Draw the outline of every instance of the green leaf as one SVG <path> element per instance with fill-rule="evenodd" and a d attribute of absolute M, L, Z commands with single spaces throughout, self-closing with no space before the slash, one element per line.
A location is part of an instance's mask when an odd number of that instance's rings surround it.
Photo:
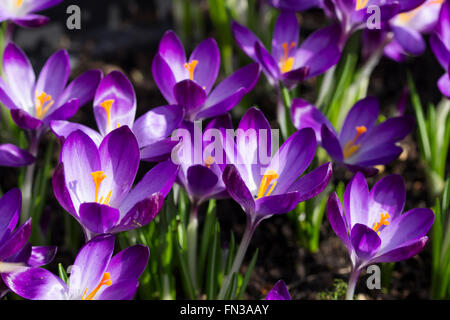
<path fill-rule="evenodd" d="M 60 262 L 58 265 L 59 278 L 60 277 L 67 285 L 68 283 L 68 277 L 66 272 L 64 268 Z"/>
<path fill-rule="evenodd" d="M 258 249 L 257 248 L 252 258 L 247 271 L 244 278 L 242 285 L 240 287 L 238 296 L 237 300 L 242 300 L 244 294 L 246 289 L 252 273 L 255 266 L 258 254 Z"/>

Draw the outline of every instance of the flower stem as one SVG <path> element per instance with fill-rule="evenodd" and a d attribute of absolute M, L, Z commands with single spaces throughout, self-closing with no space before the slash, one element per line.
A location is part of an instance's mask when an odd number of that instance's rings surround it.
<path fill-rule="evenodd" d="M 198 204 L 193 202 L 190 209 L 189 223 L 187 227 L 187 243 L 188 257 L 189 269 L 191 276 L 192 282 L 194 286 L 195 291 L 197 291 L 197 250 L 198 228 Z"/>
<path fill-rule="evenodd" d="M 255 229 L 257 227 L 251 223 L 251 219 L 248 217 L 246 228 L 244 233 L 236 255 L 233 262 L 230 272 L 223 278 L 221 288 L 217 298 L 219 300 L 223 300 L 230 284 L 230 282 L 234 273 L 238 272 L 241 266 L 247 250 Z"/>
<path fill-rule="evenodd" d="M 26 170 L 25 179 L 22 188 L 22 199 L 23 197 L 22 206 L 22 210 L 23 214 L 21 216 L 23 222 L 27 220 L 28 218 L 32 216 L 32 189 L 34 181 L 35 162 L 28 166 Z M 29 148 L 29 152 L 35 157 L 37 156 L 39 141 L 35 132 L 30 132 Z"/>
<path fill-rule="evenodd" d="M 355 289 L 361 270 L 358 268 L 352 268 L 352 270 L 350 274 L 349 280 L 347 288 L 346 296 L 346 300 L 353 300 L 354 293 Z"/>

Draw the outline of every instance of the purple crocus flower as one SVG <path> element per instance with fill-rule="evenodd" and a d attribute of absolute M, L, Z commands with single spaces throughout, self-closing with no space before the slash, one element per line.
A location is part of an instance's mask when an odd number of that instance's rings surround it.
<path fill-rule="evenodd" d="M 9 21 L 13 22 L 17 25 L 24 27 L 37 27 L 41 26 L 49 21 L 49 18 L 35 13 L 56 5 L 64 0 L 4 0 L 0 2 L 0 22 Z"/>
<path fill-rule="evenodd" d="M 150 170 L 138 184 L 131 190 L 137 172 L 140 160 L 138 143 L 128 126 L 122 126 L 108 133 L 98 148 L 93 140 L 82 131 L 78 130 L 69 135 L 62 147 L 60 158 L 60 164 L 53 175 L 53 184 L 54 194 L 60 203 L 83 227 L 87 240 L 91 239 L 93 235 L 119 232 L 144 226 L 154 219 L 162 207 L 164 199 L 170 190 L 174 182 L 179 168 L 169 160 L 158 164 Z"/>
<path fill-rule="evenodd" d="M 17 224 L 20 216 L 22 199 L 20 189 L 14 188 L 7 192 L 0 199 L 0 274 L 16 270 L 20 266 L 27 266 L 38 267 L 46 264 L 52 261 L 56 252 L 56 247 L 52 246 L 44 247 L 35 247 L 28 243 L 28 241 L 32 231 L 31 218 L 16 229 Z M 6 294 L 8 291 L 0 277 L 0 298 Z"/>
<path fill-rule="evenodd" d="M 169 103 L 183 106 L 185 113 L 185 119 L 191 121 L 214 117 L 225 113 L 232 109 L 255 85 L 259 77 L 260 70 L 258 64 L 251 64 L 240 69 L 224 80 L 211 91 L 218 75 L 220 64 L 220 54 L 216 41 L 211 38 L 206 39 L 195 48 L 188 60 L 182 43 L 173 31 L 167 31 L 160 42 L 158 51 L 153 60 L 152 69 L 154 79 L 162 94 Z"/>
<path fill-rule="evenodd" d="M 125 125 L 131 128 L 137 139 L 141 152 L 141 159 L 149 161 L 158 161 L 167 156 L 176 143 L 169 138 L 173 130 L 179 126 L 184 116 L 183 109 L 178 106 L 173 105 L 156 107 L 149 111 L 135 121 L 136 109 L 136 95 L 132 84 L 124 74 L 118 71 L 113 71 L 104 77 L 101 81 L 95 94 L 93 110 L 98 129 L 98 132 L 84 125 L 62 120 L 55 120 L 51 121 L 50 126 L 54 134 L 60 138 L 62 142 L 74 131 L 80 130 L 89 135 L 92 140 L 99 146 L 104 137 L 117 127 Z"/>
<path fill-rule="evenodd" d="M 329 221 L 335 233 L 341 238 L 348 250 L 350 257 L 352 269 L 346 298 L 352 299 L 355 286 L 360 273 L 363 268 L 371 264 L 385 262 L 394 262 L 410 258 L 422 250 L 428 239 L 426 235 L 434 222 L 434 213 L 428 208 L 416 208 L 402 214 L 405 202 L 405 185 L 402 177 L 398 175 L 387 176 L 378 181 L 369 192 L 366 181 L 362 173 L 358 172 L 346 187 L 344 197 L 344 211 L 336 193 L 332 194 L 328 201 L 327 213 Z"/>
<path fill-rule="evenodd" d="M 283 280 L 279 280 L 269 292 L 266 298 L 266 300 L 291 300 L 291 297 L 287 288 L 286 285 Z"/>
<path fill-rule="evenodd" d="M 450 98 L 450 78 L 449 76 L 450 60 L 450 1 L 446 0 L 442 5 L 437 26 L 434 33 L 430 36 L 430 44 L 433 51 L 436 57 L 441 65 L 447 72 L 438 80 L 438 86 L 443 95 Z"/>
<path fill-rule="evenodd" d="M 345 119 L 340 133 L 338 134 L 326 117 L 314 106 L 302 99 L 294 99 L 291 110 L 292 120 L 297 129 L 308 127 L 313 128 L 320 144 L 335 162 L 347 166 L 352 172 L 362 171 L 368 176 L 376 174 L 378 170 L 372 166 L 388 164 L 399 156 L 403 149 L 395 144 L 401 140 L 413 129 L 414 119 L 409 116 L 393 117 L 379 124 L 376 124 L 379 113 L 379 103 L 375 97 L 367 97 L 357 102 L 351 109 Z"/>
<path fill-rule="evenodd" d="M 327 163 L 300 177 L 307 168 L 314 157 L 316 148 L 316 138 L 313 130 L 309 128 L 302 129 L 296 132 L 288 138 L 274 155 L 270 155 L 272 149 L 271 130 L 269 123 L 261 111 L 256 108 L 251 108 L 245 113 L 240 122 L 238 129 L 248 133 L 255 132 L 245 136 L 247 143 L 239 144 L 238 136 L 237 145 L 233 148 L 238 152 L 233 163 L 226 166 L 223 173 L 223 180 L 230 195 L 235 201 L 239 203 L 247 215 L 253 229 L 263 220 L 268 218 L 274 214 L 282 214 L 291 211 L 301 202 L 314 197 L 322 191 L 328 183 L 332 173 L 331 164 Z M 267 162 L 261 160 L 261 152 L 267 154 Z M 229 160 L 231 152 L 227 149 L 227 156 Z"/>
<path fill-rule="evenodd" d="M 282 81 L 286 87 L 291 88 L 301 81 L 318 75 L 324 72 L 338 62 L 340 57 L 340 50 L 338 46 L 339 34 L 339 28 L 332 26 L 320 29 L 312 34 L 299 46 L 299 25 L 295 12 L 288 10 L 282 10 L 277 20 L 274 31 L 272 42 L 272 49 L 271 53 L 265 48 L 262 42 L 258 39 L 256 35 L 245 27 L 234 21 L 232 24 L 232 30 L 236 41 L 243 51 L 252 59 L 260 64 L 267 78 L 272 85 L 277 85 L 278 81 Z"/>
<path fill-rule="evenodd" d="M 15 167 L 20 167 L 29 165 L 35 161 L 35 157 L 27 151 L 16 146 L 12 144 L 0 144 L 0 166 Z"/>
<path fill-rule="evenodd" d="M 84 73 L 74 80 L 66 87 L 67 82 L 70 72 L 69 56 L 65 50 L 58 51 L 49 58 L 40 73 L 36 82 L 34 72 L 28 59 L 22 50 L 10 42 L 6 47 L 3 58 L 3 68 L 6 82 L 0 79 L 0 101 L 8 108 L 15 123 L 23 129 L 36 130 L 38 138 L 42 134 L 51 120 L 67 119 L 73 116 L 79 108 L 92 99 L 102 75 L 100 70 L 91 70 Z"/>
<path fill-rule="evenodd" d="M 320 0 L 267 0 L 266 2 L 270 5 L 278 9 L 281 9 L 297 11 L 299 12 L 307 10 L 311 8 L 318 7 L 320 6 Z"/>
<path fill-rule="evenodd" d="M 71 269 L 70 276 L 67 283 L 49 271 L 41 268 L 21 268 L 18 272 L 7 273 L 2 275 L 5 282 L 12 291 L 23 298 L 33 300 L 132 300 L 139 285 L 139 278 L 145 269 L 149 258 L 149 249 L 142 245 L 136 245 L 123 250 L 113 256 L 115 236 L 109 235 L 102 235 L 94 238 L 85 244 L 79 252 Z"/>

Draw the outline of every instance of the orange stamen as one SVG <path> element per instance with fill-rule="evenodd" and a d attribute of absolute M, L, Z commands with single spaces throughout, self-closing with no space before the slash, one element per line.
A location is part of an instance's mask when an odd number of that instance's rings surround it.
<path fill-rule="evenodd" d="M 356 6 L 356 10 L 360 10 L 364 8 L 365 8 L 368 3 L 369 0 L 357 0 Z"/>
<path fill-rule="evenodd" d="M 354 129 L 356 129 L 356 134 L 353 140 L 347 142 L 343 149 L 344 157 L 345 158 L 347 158 L 351 156 L 360 148 L 360 144 L 356 144 L 357 139 L 368 130 L 365 126 L 358 126 Z"/>
<path fill-rule="evenodd" d="M 288 43 L 283 43 L 282 46 L 284 54 L 282 58 L 280 60 L 280 68 L 282 73 L 285 73 L 291 71 L 293 67 L 294 63 L 294 58 L 289 56 L 291 49 L 295 48 L 296 44 L 295 42 L 291 42 L 291 43 L 288 47 Z"/>
<path fill-rule="evenodd" d="M 114 99 L 109 99 L 104 101 L 99 105 L 106 111 L 107 115 L 108 125 L 108 129 L 111 130 L 111 108 L 114 102 Z"/>
<path fill-rule="evenodd" d="M 273 170 L 268 170 L 264 175 L 261 181 L 259 189 L 257 196 L 257 199 L 261 198 L 264 196 L 269 196 L 273 190 L 277 183 L 277 181 L 275 181 L 269 191 L 265 194 L 270 184 L 273 180 L 278 178 L 278 174 Z"/>
<path fill-rule="evenodd" d="M 101 287 L 105 285 L 109 286 L 112 285 L 111 277 L 109 272 L 105 272 L 100 282 L 96 288 L 88 295 L 85 297 L 86 294 L 88 290 L 88 288 L 86 288 L 82 296 L 81 300 L 92 300 L 101 288 Z"/>
<path fill-rule="evenodd" d="M 42 119 L 54 103 L 53 99 L 52 101 L 52 96 L 45 93 L 46 92 L 41 92 L 39 95 L 36 91 L 35 95 L 36 99 L 35 105 L 37 118 Z"/>
<path fill-rule="evenodd" d="M 15 0 L 14 2 L 14 6 L 17 8 L 21 7 L 23 3 L 23 0 Z"/>
<path fill-rule="evenodd" d="M 209 169 L 214 162 L 214 158 L 212 156 L 208 156 L 206 160 L 205 161 L 206 168 L 207 166 Z"/>
<path fill-rule="evenodd" d="M 107 177 L 105 176 L 103 171 L 95 171 L 97 172 L 92 172 L 91 175 L 94 181 L 95 187 L 95 202 L 98 202 L 98 195 L 101 182 Z"/>
<path fill-rule="evenodd" d="M 194 73 L 195 69 L 198 64 L 198 60 L 193 60 L 189 63 L 185 63 L 184 65 L 184 69 L 185 67 L 189 72 L 189 79 L 192 80 L 194 79 Z"/>
<path fill-rule="evenodd" d="M 390 217 L 389 213 L 386 212 L 385 214 L 381 213 L 380 221 L 375 223 L 374 222 L 373 230 L 379 234 L 378 230 L 381 226 L 386 225 L 386 226 L 390 224 L 388 220 L 387 222 L 388 217 L 389 219 Z"/>

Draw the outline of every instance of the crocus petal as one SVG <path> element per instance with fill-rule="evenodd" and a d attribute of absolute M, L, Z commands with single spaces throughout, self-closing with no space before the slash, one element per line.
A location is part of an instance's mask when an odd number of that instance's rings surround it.
<path fill-rule="evenodd" d="M 42 124 L 43 122 L 39 119 L 35 118 L 31 116 L 26 112 L 20 109 L 14 109 L 10 111 L 13 121 L 21 128 L 27 130 L 33 130 L 39 128 Z"/>
<path fill-rule="evenodd" d="M 118 127 L 127 125 L 131 128 L 133 124 L 136 112 L 136 96 L 132 84 L 125 75 L 118 71 L 113 71 L 104 77 L 101 81 L 97 89 L 94 100 L 94 114 L 99 131 L 104 135 Z M 105 108 L 100 105 L 106 100 L 114 100 L 110 109 L 109 117 Z"/>
<path fill-rule="evenodd" d="M 277 185 L 274 190 L 274 194 L 281 194 L 285 192 L 300 175 L 304 172 L 311 162 L 315 154 L 317 144 L 314 132 L 311 128 L 304 128 L 291 135 L 283 144 L 273 158 L 267 170 L 271 169 L 278 173 Z"/>
<path fill-rule="evenodd" d="M 281 9 L 285 9 L 297 11 L 303 11 L 309 9 L 313 7 L 319 7 L 320 5 L 320 1 L 318 0 L 302 0 L 298 1 L 294 0 L 268 0 L 269 5 L 273 6 L 273 7 Z"/>
<path fill-rule="evenodd" d="M 136 138 L 128 126 L 124 126 L 110 132 L 103 140 L 99 148 L 99 152 L 102 170 L 107 178 L 100 184 L 99 193 L 105 197 L 111 190 L 112 192 L 109 203 L 112 207 L 118 207 L 130 189 L 136 176 L 139 165 L 140 158 L 139 147 Z"/>
<path fill-rule="evenodd" d="M 49 19 L 48 17 L 40 15 L 34 14 L 28 14 L 22 17 L 12 19 L 13 22 L 18 25 L 25 28 L 36 28 L 48 23 Z"/>
<path fill-rule="evenodd" d="M 328 153 L 333 160 L 340 162 L 342 161 L 344 157 L 342 148 L 338 139 L 335 133 L 332 131 L 324 124 L 321 128 L 321 140 L 322 146 Z"/>
<path fill-rule="evenodd" d="M 300 82 L 306 79 L 309 74 L 310 70 L 310 66 L 304 66 L 288 72 L 283 73 L 282 76 L 282 80 L 285 86 L 289 88 L 292 88 Z"/>
<path fill-rule="evenodd" d="M 153 77 L 161 93 L 169 104 L 175 104 L 176 100 L 173 94 L 173 88 L 177 82 L 173 73 L 170 67 L 167 62 L 163 59 L 159 53 L 157 53 L 154 58 L 152 64 L 152 71 Z"/>
<path fill-rule="evenodd" d="M 28 265 L 32 267 L 38 267 L 49 264 L 51 262 L 52 262 L 55 256 L 57 251 L 57 247 L 55 246 L 33 246 L 31 250 L 31 254 L 27 262 Z"/>
<path fill-rule="evenodd" d="M 396 39 L 394 38 L 393 40 L 384 47 L 384 54 L 391 59 L 397 62 L 403 62 L 406 60 L 407 56 L 405 51 Z"/>
<path fill-rule="evenodd" d="M 247 92 L 246 88 L 241 88 L 223 100 L 215 104 L 204 109 L 197 113 L 194 120 L 199 120 L 207 118 L 215 117 L 223 114 L 229 111 L 240 102 Z"/>
<path fill-rule="evenodd" d="M 182 44 L 177 35 L 173 31 L 169 30 L 164 35 L 161 40 L 159 45 L 158 52 L 165 61 L 172 71 L 176 81 L 177 82 L 188 78 L 189 74 L 187 70 L 184 66 L 186 60 L 186 56 L 184 48 Z"/>
<path fill-rule="evenodd" d="M 161 193 L 165 198 L 172 187 L 179 170 L 179 166 L 173 164 L 171 160 L 167 160 L 158 164 L 151 169 L 134 188 L 130 191 L 128 195 L 124 200 L 119 208 L 121 212 L 127 212 L 137 203 L 145 199 L 155 193 Z"/>
<path fill-rule="evenodd" d="M 112 257 L 107 269 L 111 276 L 111 281 L 114 283 L 124 279 L 138 279 L 144 271 L 147 265 L 150 253 L 148 247 L 141 245 L 135 245 L 121 251 Z"/>
<path fill-rule="evenodd" d="M 138 281 L 134 279 L 127 279 L 114 283 L 106 288 L 100 293 L 96 297 L 96 299 L 101 300 L 129 300 L 133 299 L 139 285 Z"/>
<path fill-rule="evenodd" d="M 113 229 L 110 232 L 114 233 L 139 228 L 144 226 L 151 222 L 157 215 L 161 210 L 163 206 L 164 202 L 164 198 L 163 194 L 158 192 L 149 196 L 145 199 L 137 202 L 127 213 L 121 212 L 122 217 L 118 225 Z"/>
<path fill-rule="evenodd" d="M 86 134 L 78 130 L 68 136 L 61 150 L 61 162 L 64 166 L 64 174 L 66 185 L 71 196 L 71 199 L 75 208 L 78 209 L 80 203 L 94 201 L 95 185 L 91 173 L 102 170 L 99 153 L 95 143 Z"/>
<path fill-rule="evenodd" d="M 48 123 L 53 120 L 65 120 L 70 118 L 74 116 L 78 110 L 80 106 L 79 100 L 75 98 L 70 100 L 61 106 L 59 107 L 49 114 L 44 118 L 44 123 Z"/>
<path fill-rule="evenodd" d="M 11 91 L 15 102 L 19 107 L 34 106 L 34 100 L 32 94 L 34 94 L 33 90 L 35 82 L 35 75 L 31 65 L 25 53 L 18 47 L 12 43 L 9 43 L 4 50 L 3 61 L 3 65 L 4 71 L 10 91 Z"/>
<path fill-rule="evenodd" d="M 272 41 L 272 54 L 275 60 L 279 61 L 283 58 L 285 53 L 283 48 L 283 44 L 287 45 L 288 49 L 294 43 L 293 51 L 297 47 L 299 35 L 300 28 L 298 22 L 295 12 L 290 10 L 282 10 L 280 14 L 277 19 L 274 30 Z"/>
<path fill-rule="evenodd" d="M 19 167 L 29 165 L 35 161 L 35 157 L 31 155 L 27 150 L 21 149 L 14 145 L 10 144 L 2 144 L 0 147 L 0 166 L 15 167 Z"/>
<path fill-rule="evenodd" d="M 43 67 L 41 71 L 37 80 L 35 90 L 38 95 L 44 92 L 49 95 L 54 99 L 55 99 L 61 94 L 65 87 L 70 73 L 70 65 L 68 52 L 64 50 L 60 50 L 51 56 L 47 61 Z"/>
<path fill-rule="evenodd" d="M 344 213 L 342 209 L 341 203 L 335 191 L 333 194 L 329 198 L 327 204 L 327 213 L 328 219 L 333 230 L 344 243 L 348 247 L 346 248 L 351 248 L 350 240 L 349 231 L 346 220 L 344 216 Z"/>
<path fill-rule="evenodd" d="M 423 53 L 426 49 L 426 45 L 424 40 L 419 32 L 410 28 L 406 28 L 398 26 L 391 26 L 394 33 L 395 38 L 406 52 L 413 55 L 419 55 Z"/>
<path fill-rule="evenodd" d="M 0 78 L 0 101 L 4 104 L 6 108 L 11 109 L 17 109 L 18 107 L 14 101 L 14 96 L 12 95 L 8 86 L 2 78 Z"/>
<path fill-rule="evenodd" d="M 289 293 L 285 283 L 281 280 L 279 280 L 269 292 L 267 295 L 266 300 L 291 300 L 291 297 Z"/>
<path fill-rule="evenodd" d="M 253 214 L 255 211 L 255 202 L 251 193 L 244 181 L 243 181 L 239 172 L 234 165 L 230 164 L 224 169 L 222 178 L 225 185 L 229 194 L 235 201 L 239 203 L 247 214 Z"/>
<path fill-rule="evenodd" d="M 349 183 L 345 189 L 344 198 L 344 205 L 346 217 L 347 224 L 351 229 L 357 223 L 361 224 L 368 225 L 369 221 L 369 210 L 368 206 L 369 200 L 369 192 L 366 180 L 365 181 L 364 175 L 358 172 Z"/>
<path fill-rule="evenodd" d="M 253 63 L 242 68 L 233 73 L 233 74 L 224 80 L 217 86 L 216 86 L 208 97 L 205 103 L 205 109 L 216 104 L 225 99 L 241 88 L 245 88 L 247 92 L 251 91 L 255 85 L 259 77 L 259 73 L 260 71 L 258 63 Z"/>
<path fill-rule="evenodd" d="M 51 120 L 49 126 L 52 131 L 60 140 L 63 145 L 64 142 L 70 134 L 78 130 L 82 131 L 92 139 L 97 146 L 100 146 L 103 138 L 98 132 L 92 129 L 81 124 L 71 122 L 62 120 Z"/>
<path fill-rule="evenodd" d="M 363 260 L 366 260 L 373 256 L 381 244 L 381 239 L 374 230 L 360 223 L 356 223 L 352 228 L 350 237 L 353 249 L 359 258 Z"/>
<path fill-rule="evenodd" d="M 77 215 L 71 197 L 69 190 L 68 191 L 64 173 L 64 165 L 60 162 L 55 169 L 54 173 L 52 177 L 52 185 L 54 194 L 60 205 L 68 212 L 73 216 L 77 217 Z"/>
<path fill-rule="evenodd" d="M 196 199 L 201 199 L 206 197 L 214 191 L 214 188 L 218 182 L 218 178 L 216 174 L 212 170 L 205 166 L 201 165 L 195 165 L 188 168 L 187 173 L 187 178 L 189 193 L 191 195 Z"/>
<path fill-rule="evenodd" d="M 88 203 L 81 203 L 79 210 L 80 223 L 90 231 L 95 234 L 103 234 L 108 232 L 118 223 L 120 216 L 119 210 L 109 206 L 100 204 L 95 202 Z"/>
<path fill-rule="evenodd" d="M 385 144 L 383 145 L 379 145 L 375 148 L 373 148 L 363 153 L 358 153 L 353 159 L 352 164 L 362 166 L 366 166 L 382 165 L 387 164 L 398 158 L 402 151 L 402 148 L 397 146 L 393 144 Z"/>
<path fill-rule="evenodd" d="M 89 101 L 93 99 L 95 92 L 102 77 L 102 73 L 101 70 L 88 70 L 73 80 L 65 89 L 58 100 L 56 105 L 61 105 L 70 100 L 75 98 L 79 100 L 79 106 L 81 107 L 88 103 Z"/>
<path fill-rule="evenodd" d="M 206 99 L 206 91 L 198 84 L 191 80 L 183 80 L 175 85 L 173 89 L 175 98 L 178 105 L 183 106 L 188 117 L 192 115 L 205 103 Z"/>
<path fill-rule="evenodd" d="M 387 262 L 395 262 L 408 259 L 414 256 L 420 252 L 424 248 L 429 238 L 425 236 L 421 238 L 410 243 L 392 250 L 375 257 L 371 260 L 375 263 L 382 262 L 382 263 Z"/>
<path fill-rule="evenodd" d="M 0 199 L 0 243 L 4 236 L 10 234 L 15 228 L 17 224 L 20 215 L 21 209 L 21 203 L 22 199 L 20 190 L 17 188 L 13 188 L 3 195 Z"/>
<path fill-rule="evenodd" d="M 254 49 L 257 59 L 261 66 L 264 72 L 268 78 L 269 83 L 274 84 L 276 80 L 280 77 L 280 68 L 277 62 L 264 46 L 259 43 L 255 43 L 255 49 Z"/>
<path fill-rule="evenodd" d="M 135 121 L 133 125 L 132 130 L 141 148 L 171 135 L 174 130 L 178 128 L 184 116 L 183 108 L 177 105 L 170 105 L 166 106 L 157 107 L 147 112 Z"/>
<path fill-rule="evenodd" d="M 6 259 L 10 256 L 14 254 L 21 249 L 27 242 L 31 234 L 32 227 L 31 224 L 31 218 L 18 228 L 1 244 L 0 249 L 0 261 Z"/>
<path fill-rule="evenodd" d="M 102 235 L 94 238 L 88 242 L 82 247 L 77 256 L 71 271 L 69 282 L 69 286 L 71 295 L 77 296 L 81 297 L 86 289 L 90 292 L 95 289 L 100 282 L 106 270 L 114 249 L 114 236 L 108 235 Z"/>
<path fill-rule="evenodd" d="M 180 141 L 175 141 L 170 138 L 169 138 L 149 144 L 140 150 L 140 154 L 141 160 L 151 162 L 158 162 L 162 161 L 167 160 L 173 149 Z"/>
<path fill-rule="evenodd" d="M 323 191 L 328 184 L 332 176 L 332 165 L 330 162 L 324 164 L 303 176 L 296 181 L 288 188 L 287 192 L 297 191 L 300 195 L 300 198 L 302 202 L 314 197 Z"/>
<path fill-rule="evenodd" d="M 255 43 L 257 43 L 261 46 L 263 46 L 262 42 L 259 39 L 255 34 L 244 26 L 240 24 L 233 20 L 232 25 L 232 31 L 235 39 L 241 49 L 252 59 L 257 62 L 260 62 L 255 52 Z"/>
<path fill-rule="evenodd" d="M 23 268 L 18 272 L 3 274 L 2 275 L 3 280 L 10 290 L 23 298 L 31 300 L 62 300 L 67 299 L 68 289 L 66 284 L 61 279 L 45 269 L 37 268 Z"/>
<path fill-rule="evenodd" d="M 381 255 L 396 248 L 404 246 L 410 242 L 422 238 L 430 230 L 435 218 L 433 212 L 427 208 L 415 208 L 407 212 L 392 220 L 389 225 L 383 227 L 380 232 L 380 237 L 383 243 L 378 252 L 377 255 Z"/>
<path fill-rule="evenodd" d="M 348 141 L 352 141 L 356 134 L 356 126 L 365 126 L 368 132 L 375 124 L 379 113 L 379 104 L 377 99 L 373 97 L 368 97 L 359 101 L 352 107 L 347 116 L 342 127 L 340 134 L 339 139 L 344 145 Z"/>
<path fill-rule="evenodd" d="M 196 59 L 198 62 L 193 74 L 193 80 L 203 87 L 207 94 L 209 93 L 217 77 L 219 71 L 220 65 L 220 54 L 218 46 L 216 41 L 212 38 L 208 38 L 203 41 L 195 48 L 190 57 L 189 62 L 191 62 Z"/>
<path fill-rule="evenodd" d="M 292 192 L 281 194 L 266 196 L 255 200 L 255 211 L 259 219 L 265 218 L 265 216 L 275 214 L 283 214 L 288 212 L 292 210 L 297 206 L 300 201 L 300 194 L 296 191 Z"/>
<path fill-rule="evenodd" d="M 380 214 L 386 212 L 390 214 L 391 219 L 394 219 L 402 213 L 406 198 L 406 191 L 404 182 L 402 176 L 393 174 L 385 177 L 379 180 L 374 186 L 370 192 L 369 199 L 369 217 L 370 217 L 368 225 L 372 226 L 375 222 L 379 222 Z"/>
<path fill-rule="evenodd" d="M 317 141 L 321 144 L 321 128 L 324 123 L 330 131 L 334 132 L 334 128 L 329 121 L 315 106 L 308 102 L 299 98 L 295 98 L 292 102 L 291 111 L 292 121 L 294 125 L 298 129 L 307 128 L 309 127 L 313 129 L 315 133 Z"/>
<path fill-rule="evenodd" d="M 439 37 L 438 35 L 434 34 L 433 33 L 430 37 L 430 46 L 433 51 L 434 54 L 443 68 L 447 69 L 448 66 L 450 62 L 450 48 L 447 48 L 445 44 L 443 42 Z"/>
<path fill-rule="evenodd" d="M 47 9 L 47 8 L 55 6 L 63 1 L 64 0 L 35 0 L 31 2 L 30 2 L 27 7 L 30 12 L 35 12 Z"/>
<path fill-rule="evenodd" d="M 442 94 L 450 98 L 450 78 L 449 73 L 446 73 L 439 79 L 437 84 Z"/>

